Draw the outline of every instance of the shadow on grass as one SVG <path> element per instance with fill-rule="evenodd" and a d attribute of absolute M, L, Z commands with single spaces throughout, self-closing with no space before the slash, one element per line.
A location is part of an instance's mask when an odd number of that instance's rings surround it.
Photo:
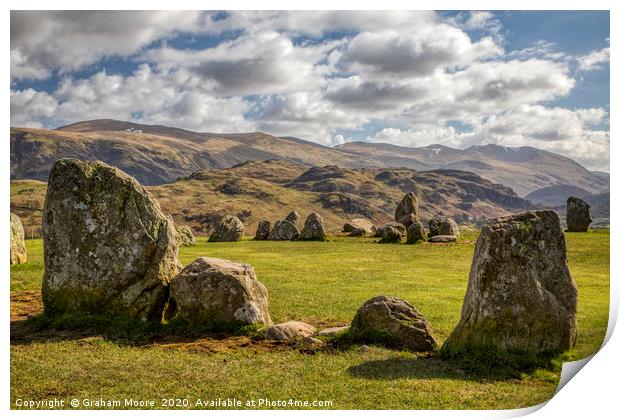
<path fill-rule="evenodd" d="M 230 342 L 242 347 L 255 342 L 261 347 L 276 347 L 276 343 L 255 341 L 257 326 L 245 327 L 237 325 L 204 325 L 198 328 L 181 321 L 174 321 L 167 324 L 162 324 L 155 322 L 142 321 L 121 317 L 113 317 L 102 315 L 63 315 L 51 317 L 43 313 L 23 320 L 11 320 L 11 345 L 24 345 L 41 342 L 68 341 L 75 341 L 84 339 L 88 337 L 99 336 L 116 344 L 126 346 L 136 346 L 181 344 L 200 344 L 204 346 L 205 342 L 197 343 L 197 341 L 208 339 L 212 341 Z"/>

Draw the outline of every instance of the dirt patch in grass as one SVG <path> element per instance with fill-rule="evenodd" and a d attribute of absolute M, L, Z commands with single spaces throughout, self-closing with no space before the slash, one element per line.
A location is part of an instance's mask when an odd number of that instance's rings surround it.
<path fill-rule="evenodd" d="M 43 312 L 42 296 L 40 291 L 15 291 L 10 293 L 10 320 L 15 321 L 24 320 L 31 316 L 37 315 Z"/>
<path fill-rule="evenodd" d="M 16 291 L 11 293 L 10 317 L 11 321 L 11 344 L 26 344 L 34 342 L 72 341 L 81 346 L 87 346 L 109 337 L 98 335 L 96 331 L 47 328 L 39 328 L 32 320 L 43 313 L 42 295 L 40 291 Z M 145 343 L 136 345 L 136 347 L 158 347 L 169 349 L 206 353 L 216 353 L 227 352 L 242 349 L 247 349 L 257 351 L 280 350 L 289 349 L 294 346 L 288 343 L 284 343 L 267 340 L 259 340 L 246 336 L 234 336 L 223 334 L 213 334 L 212 336 L 198 337 L 192 335 L 182 336 L 175 335 L 171 336 L 155 335 Z"/>

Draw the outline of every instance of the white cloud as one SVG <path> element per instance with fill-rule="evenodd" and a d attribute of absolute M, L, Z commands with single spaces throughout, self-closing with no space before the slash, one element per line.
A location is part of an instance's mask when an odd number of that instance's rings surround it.
<path fill-rule="evenodd" d="M 610 59 L 610 48 L 608 47 L 593 51 L 586 55 L 582 56 L 578 58 L 578 65 L 580 70 L 585 71 L 592 71 L 601 69 L 605 63 L 608 63 Z"/>
<path fill-rule="evenodd" d="M 500 54 L 502 50 L 494 42 L 491 38 L 484 38 L 475 43 L 471 41 L 468 35 L 458 28 L 445 24 L 434 24 L 420 27 L 414 26 L 407 31 L 393 30 L 385 30 L 377 32 L 363 32 L 353 38 L 346 48 L 341 58 L 340 65 L 350 71 L 355 71 L 362 74 L 369 73 L 373 78 L 415 77 L 428 75 L 437 70 L 442 68 L 466 65 L 478 59 Z"/>
<path fill-rule="evenodd" d="M 200 90 L 199 84 L 194 84 L 191 78 L 184 78 L 175 73 L 155 72 L 150 66 L 143 64 L 133 74 L 126 77 L 100 72 L 87 79 L 74 80 L 67 77 L 51 95 L 31 89 L 11 92 L 11 111 L 12 125 L 21 121 L 51 119 L 55 126 L 88 119 L 109 118 L 147 123 L 166 124 L 201 131 L 227 132 L 250 131 L 256 127 L 244 118 L 244 113 L 250 110 L 251 105 L 239 97 L 220 98 Z"/>
<path fill-rule="evenodd" d="M 605 115 L 600 109 L 574 110 L 541 106 L 570 93 L 576 82 L 569 69 L 577 64 L 582 71 L 594 70 L 610 59 L 608 47 L 577 58 L 558 50 L 555 44 L 542 40 L 520 50 L 504 52 L 503 27 L 495 14 L 483 11 L 460 13 L 448 19 L 431 12 L 272 11 L 194 12 L 11 12 L 11 75 L 13 83 L 11 94 L 11 124 L 25 126 L 56 126 L 81 120 L 108 118 L 169 125 L 198 131 L 233 132 L 260 130 L 279 135 L 292 135 L 332 146 L 348 139 L 348 131 L 371 131 L 378 126 L 390 126 L 369 139 L 409 145 L 421 145 L 435 142 L 457 147 L 492 141 L 508 145 L 532 145 L 564 153 L 596 167 L 603 167 L 609 155 L 609 132 L 594 128 Z M 106 57 L 121 57 L 138 68 L 131 74 L 115 74 L 105 70 L 88 77 L 79 77 L 75 70 L 91 66 Z M 214 46 L 182 48 L 169 40 L 182 33 L 222 37 Z M 55 73 L 63 78 L 56 88 L 48 93 L 27 88 L 26 79 L 45 79 Z M 452 120 L 473 128 L 462 132 L 448 125 Z M 467 31 L 476 31 L 475 41 Z"/>
<path fill-rule="evenodd" d="M 95 63 L 104 57 L 131 55 L 150 43 L 179 31 L 198 31 L 202 24 L 202 12 L 150 11 L 11 11 L 11 79 L 39 79 L 47 77 L 54 71 L 67 72 Z"/>
<path fill-rule="evenodd" d="M 323 79 L 322 66 L 318 64 L 334 46 L 332 42 L 314 46 L 294 46 L 290 38 L 275 32 L 264 32 L 252 36 L 244 35 L 232 41 L 222 43 L 215 47 L 202 50 L 180 50 L 168 47 L 153 49 L 144 55 L 144 59 L 155 64 L 159 68 L 169 70 L 183 69 L 201 80 L 202 86 L 220 95 L 245 95 L 270 94 L 311 89 L 320 85 Z"/>

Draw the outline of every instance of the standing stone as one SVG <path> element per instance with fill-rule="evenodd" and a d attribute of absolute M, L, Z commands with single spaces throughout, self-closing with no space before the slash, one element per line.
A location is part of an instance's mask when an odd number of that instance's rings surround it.
<path fill-rule="evenodd" d="M 53 314 L 71 312 L 121 315 L 146 320 L 159 321 L 167 298 L 169 281 L 177 274 L 181 267 L 177 257 L 180 240 L 171 218 L 164 215 L 155 199 L 132 177 L 115 168 L 100 162 L 90 162 L 73 159 L 60 159 L 51 168 L 43 213 L 43 230 L 45 270 L 42 287 L 43 302 L 46 313 Z"/>
<path fill-rule="evenodd" d="M 267 240 L 269 236 L 271 228 L 271 222 L 267 220 L 263 220 L 259 222 L 254 239 L 257 240 Z"/>
<path fill-rule="evenodd" d="M 441 228 L 442 220 L 438 218 L 432 218 L 428 223 L 428 230 L 429 228 L 428 236 L 429 238 L 441 234 L 440 232 Z"/>
<path fill-rule="evenodd" d="M 458 237 L 460 236 L 460 230 L 457 223 L 451 218 L 436 218 L 431 219 L 428 223 L 429 231 L 428 236 L 429 238 L 434 236 L 441 235 L 455 236 Z"/>
<path fill-rule="evenodd" d="M 458 238 L 460 235 L 460 230 L 457 223 L 451 218 L 447 218 L 442 220 L 439 230 L 439 235 L 443 235 L 454 236 Z"/>
<path fill-rule="evenodd" d="M 180 245 L 183 246 L 195 246 L 196 244 L 196 240 L 194 235 L 190 227 L 186 225 L 182 225 L 182 226 L 177 227 L 177 231 L 180 237 Z"/>
<path fill-rule="evenodd" d="M 417 198 L 413 192 L 409 192 L 405 194 L 401 201 L 398 205 L 395 211 L 395 221 L 399 222 L 405 216 L 410 214 L 417 218 L 418 216 L 418 202 Z"/>
<path fill-rule="evenodd" d="M 418 221 L 417 217 L 415 215 L 411 214 L 407 214 L 397 221 L 399 223 L 403 225 L 407 228 L 413 224 L 414 223 Z"/>
<path fill-rule="evenodd" d="M 405 230 L 402 224 L 402 229 L 398 227 L 393 224 L 387 224 L 382 228 L 381 233 L 382 234 L 381 238 L 380 243 L 397 243 L 402 242 Z"/>
<path fill-rule="evenodd" d="M 589 226 L 592 221 L 591 217 L 589 204 L 580 198 L 570 196 L 567 200 L 566 213 L 567 231 L 572 232 L 587 232 Z"/>
<path fill-rule="evenodd" d="M 394 297 L 378 296 L 364 303 L 355 315 L 348 333 L 358 341 L 377 342 L 387 345 L 422 352 L 432 351 L 436 349 L 437 343 L 432 327 L 416 308 L 404 300 Z"/>
<path fill-rule="evenodd" d="M 269 235 L 268 240 L 296 240 L 299 236 L 299 232 L 296 226 L 292 223 L 286 220 L 281 220 L 276 222 L 274 226 Z"/>
<path fill-rule="evenodd" d="M 228 215 L 217 221 L 209 238 L 209 242 L 235 242 L 242 240 L 244 233 L 244 226 L 239 217 Z"/>
<path fill-rule="evenodd" d="M 200 257 L 186 267 L 172 280 L 170 288 L 170 299 L 166 316 L 169 319 L 180 319 L 192 324 L 202 324 L 209 327 L 226 329 L 244 325 L 261 324 L 269 326 L 272 324 L 268 309 L 268 295 L 266 287 L 257 280 L 254 269 L 251 265 L 215 258 Z"/>
<path fill-rule="evenodd" d="M 568 267 L 565 240 L 557 213 L 547 210 L 519 214 L 491 220 L 484 226 L 477 241 L 460 321 L 445 343 L 442 350 L 445 355 L 452 356 L 464 352 L 481 350 L 525 353 L 533 355 L 545 352 L 560 352 L 573 348 L 577 335 L 576 309 L 577 305 L 577 289 Z"/>
<path fill-rule="evenodd" d="M 20 217 L 13 213 L 10 213 L 10 264 L 12 265 L 25 263 L 27 259 L 26 251 L 24 229 Z"/>
<path fill-rule="evenodd" d="M 414 244 L 421 241 L 426 241 L 427 238 L 425 230 L 421 222 L 416 221 L 410 225 L 407 230 L 407 244 Z"/>
<path fill-rule="evenodd" d="M 308 216 L 306 220 L 303 228 L 300 234 L 299 239 L 304 240 L 327 241 L 327 235 L 324 229 L 322 217 L 317 213 L 313 213 Z"/>
<path fill-rule="evenodd" d="M 407 230 L 405 226 L 399 223 L 395 222 L 390 222 L 378 228 L 375 232 L 375 236 L 378 237 L 382 237 L 384 231 L 386 227 L 391 227 L 396 229 L 401 232 L 402 236 L 406 235 L 406 230 Z"/>
<path fill-rule="evenodd" d="M 301 222 L 301 216 L 298 212 L 294 211 L 292 211 L 283 219 L 290 222 L 298 228 Z"/>

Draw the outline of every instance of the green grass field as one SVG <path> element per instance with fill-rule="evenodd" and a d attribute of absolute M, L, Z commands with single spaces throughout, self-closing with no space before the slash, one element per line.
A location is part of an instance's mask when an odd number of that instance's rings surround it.
<path fill-rule="evenodd" d="M 162 408 L 162 398 L 186 399 L 193 407 L 198 399 L 236 398 L 244 402 L 252 399 L 330 401 L 332 409 L 501 409 L 525 407 L 541 403 L 552 396 L 559 378 L 559 368 L 539 369 L 516 378 L 466 373 L 453 364 L 434 358 L 417 358 L 415 354 L 372 346 L 368 352 L 360 353 L 357 346 L 308 354 L 289 346 L 266 346 L 244 337 L 152 337 L 146 341 L 134 340 L 98 327 L 75 334 L 66 329 L 36 329 L 21 320 L 12 322 L 11 367 L 11 404 L 17 409 L 16 399 L 125 399 L 153 399 L 157 408 Z M 274 242 L 208 243 L 201 238 L 197 247 L 181 249 L 180 256 L 184 265 L 203 255 L 251 263 L 255 267 L 259 280 L 268 287 L 270 312 L 274 321 L 300 320 L 322 327 L 348 324 L 361 304 L 371 297 L 382 294 L 398 296 L 411 302 L 432 323 L 441 344 L 458 321 L 474 247 L 476 232 L 466 232 L 463 243 L 453 246 L 375 244 L 372 239 L 334 238 L 329 242 Z M 578 319 L 580 332 L 577 348 L 568 356 L 573 359 L 585 357 L 598 350 L 606 333 L 609 301 L 609 231 L 602 230 L 583 234 L 567 234 L 570 267 L 579 291 Z M 31 295 L 38 296 L 43 270 L 42 241 L 27 241 L 29 263 L 11 268 L 12 313 Z M 41 309 L 36 304 L 20 309 L 32 315 Z"/>

